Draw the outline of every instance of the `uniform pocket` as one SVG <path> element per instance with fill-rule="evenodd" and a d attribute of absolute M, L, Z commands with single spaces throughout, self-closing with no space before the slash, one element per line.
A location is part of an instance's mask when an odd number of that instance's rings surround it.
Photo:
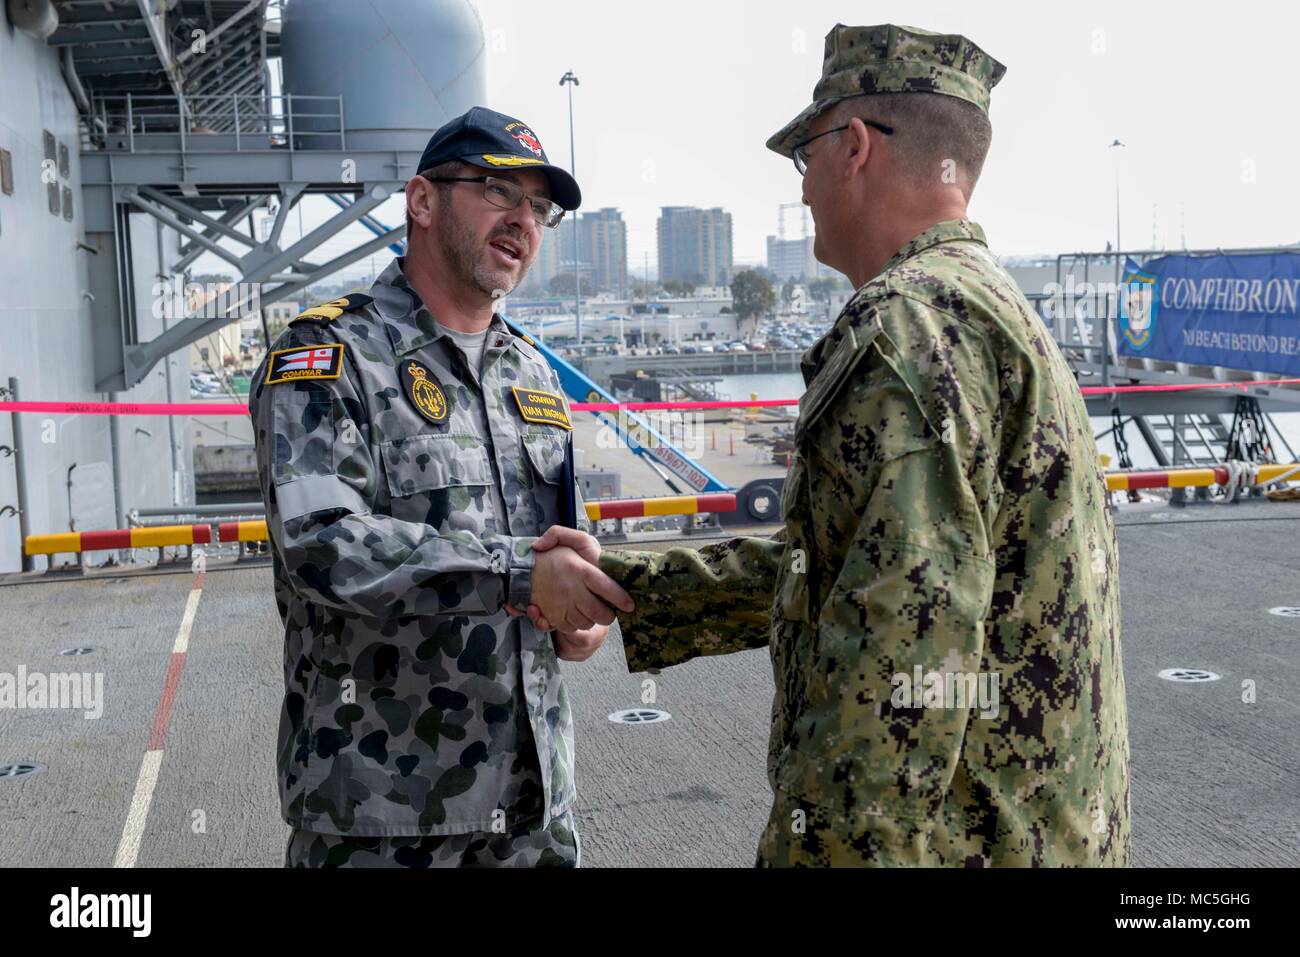
<path fill-rule="evenodd" d="M 808 612 L 807 581 L 809 556 L 805 542 L 802 518 L 797 511 L 800 502 L 807 499 L 807 478 L 806 463 L 801 459 L 796 459 L 783 487 L 781 499 L 781 517 L 787 531 L 787 544 L 782 557 L 776 592 L 776 603 L 779 610 L 778 617 L 787 620 L 805 620 Z"/>
<path fill-rule="evenodd" d="M 800 401 L 800 412 L 796 427 L 796 444 L 801 443 L 816 420 L 850 379 L 852 373 L 872 347 L 872 342 L 880 332 L 879 323 L 872 323 L 864 327 L 849 329 L 838 345 L 834 353 L 816 374 Z"/>
<path fill-rule="evenodd" d="M 448 434 L 427 434 L 381 443 L 381 452 L 389 491 L 392 498 L 407 497 L 424 492 L 460 486 L 488 486 L 494 482 L 487 449 L 479 437 Z"/>
<path fill-rule="evenodd" d="M 529 460 L 537 477 L 547 484 L 557 485 L 561 482 L 566 452 L 567 434 L 554 429 L 543 432 L 527 432 L 522 435 L 523 443 Z"/>

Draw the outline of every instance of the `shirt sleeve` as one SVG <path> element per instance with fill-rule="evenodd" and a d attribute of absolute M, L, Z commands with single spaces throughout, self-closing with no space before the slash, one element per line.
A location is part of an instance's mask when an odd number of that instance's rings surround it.
<path fill-rule="evenodd" d="M 259 478 L 272 545 L 294 589 L 310 601 L 344 612 L 376 618 L 453 613 L 479 615 L 496 613 L 507 600 L 522 610 L 529 601 L 534 538 L 475 534 L 467 531 L 441 534 L 434 527 L 374 513 L 383 468 L 372 450 L 369 416 L 346 345 L 337 379 L 308 379 L 267 385 L 265 365 L 257 371 L 249 406 L 254 425 Z M 277 345 L 279 349 L 336 343 L 330 331 L 312 322 L 293 325 Z"/>
<path fill-rule="evenodd" d="M 770 538 L 740 537 L 696 549 L 674 548 L 662 553 L 643 551 L 605 551 L 600 558 L 601 568 L 630 594 L 636 605 L 634 612 L 618 614 L 629 670 L 635 672 L 682 663 L 695 657 L 726 654 L 767 645 L 770 637 L 773 597 L 777 572 L 785 546 L 783 530 Z"/>

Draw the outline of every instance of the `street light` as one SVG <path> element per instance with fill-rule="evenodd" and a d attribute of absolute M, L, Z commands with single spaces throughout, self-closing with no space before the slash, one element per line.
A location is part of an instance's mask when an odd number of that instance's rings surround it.
<path fill-rule="evenodd" d="M 1121 292 L 1122 272 L 1120 218 L 1119 154 L 1115 153 L 1115 211 L 1116 221 L 1115 254 L 1115 313 L 1118 317 Z M 1107 309 L 1107 315 L 1102 321 L 1102 385 L 1109 385 L 1109 372 L 1111 337 L 1111 318 Z M 1107 149 L 1126 148 L 1116 137 Z"/>
<path fill-rule="evenodd" d="M 575 334 L 579 355 L 581 355 L 582 337 L 581 310 L 581 294 L 580 283 L 581 275 L 579 254 L 580 242 L 579 237 L 580 227 L 578 214 L 575 210 L 573 219 L 574 247 L 575 309 Z M 576 181 L 576 156 L 574 142 L 573 104 L 572 97 L 573 87 L 579 85 L 579 79 L 570 69 L 560 78 L 559 85 L 568 88 L 568 97 L 571 153 L 571 173 Z"/>
<path fill-rule="evenodd" d="M 1119 173 L 1118 154 L 1116 154 L 1115 171 L 1116 220 L 1116 242 L 1115 246 L 1117 257 L 1120 249 L 1120 194 Z M 1117 148 L 1126 148 L 1126 144 L 1124 144 L 1116 138 L 1108 148 L 1112 149 Z"/>

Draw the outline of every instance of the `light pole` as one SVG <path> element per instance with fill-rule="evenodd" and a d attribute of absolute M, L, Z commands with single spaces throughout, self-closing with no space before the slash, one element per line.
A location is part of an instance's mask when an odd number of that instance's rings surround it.
<path fill-rule="evenodd" d="M 579 254 L 580 242 L 579 236 L 580 228 L 578 214 L 575 210 L 573 219 L 574 247 L 575 309 L 575 334 L 578 352 L 581 356 L 582 336 L 581 311 L 581 293 L 580 284 L 581 274 Z M 573 87 L 579 85 L 579 80 L 570 69 L 561 77 L 559 84 L 563 87 L 567 87 L 570 125 L 571 173 L 576 181 L 576 157 L 574 140 L 573 104 L 572 97 Z"/>
<path fill-rule="evenodd" d="M 1115 246 L 1117 258 L 1119 254 L 1121 240 L 1120 239 L 1120 194 L 1119 171 L 1118 154 L 1116 154 L 1115 169 L 1115 189 L 1116 205 L 1115 209 L 1116 217 L 1116 242 Z M 1126 144 L 1124 144 L 1116 138 L 1108 148 L 1112 149 L 1117 148 L 1126 148 Z"/>
<path fill-rule="evenodd" d="M 1121 292 L 1122 272 L 1120 218 L 1120 189 L 1118 152 L 1115 156 L 1115 207 L 1116 227 L 1115 250 L 1115 316 L 1118 317 Z M 1109 373 L 1111 334 L 1111 318 L 1109 314 L 1111 310 L 1107 309 L 1107 314 L 1101 323 L 1102 339 L 1102 385 L 1109 385 Z M 1116 137 L 1107 149 L 1126 148 Z"/>

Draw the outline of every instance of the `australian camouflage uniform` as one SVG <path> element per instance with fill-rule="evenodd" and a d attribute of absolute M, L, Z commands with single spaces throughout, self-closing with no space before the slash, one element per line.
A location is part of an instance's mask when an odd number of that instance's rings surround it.
<path fill-rule="evenodd" d="M 320 834 L 365 837 L 516 834 L 523 824 L 541 832 L 570 813 L 575 800 L 572 717 L 551 637 L 503 606 L 525 609 L 531 593 L 532 539 L 559 521 L 570 414 L 555 374 L 531 342 L 492 317 L 480 371 L 470 369 L 463 353 L 407 284 L 400 258 L 388 267 L 369 292 L 307 311 L 289 326 L 256 374 L 251 400 L 259 472 L 272 548 L 276 600 L 284 625 L 284 698 L 279 730 L 278 777 L 283 817 L 293 827 Z"/>

